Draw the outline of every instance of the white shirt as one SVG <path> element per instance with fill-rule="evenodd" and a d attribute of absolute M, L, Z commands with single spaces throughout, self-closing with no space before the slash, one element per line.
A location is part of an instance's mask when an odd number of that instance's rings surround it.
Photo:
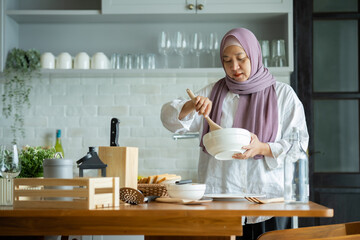
<path fill-rule="evenodd" d="M 286 153 L 290 147 L 290 143 L 285 139 L 289 139 L 293 127 L 297 127 L 300 131 L 301 144 L 304 150 L 307 150 L 309 137 L 308 135 L 303 106 L 296 94 L 290 86 L 284 83 L 277 82 L 275 88 L 278 100 L 278 130 L 275 142 L 269 143 L 273 156 L 262 159 L 256 160 L 252 158 L 245 160 L 232 160 L 224 161 L 218 160 L 209 154 L 205 153 L 201 150 L 198 168 L 198 181 L 202 183 L 206 183 L 206 193 L 240 193 L 265 194 L 267 198 L 278 197 L 283 197 L 284 180 L 283 163 Z M 161 113 L 161 119 L 165 127 L 173 133 L 197 132 L 202 133 L 203 117 L 197 114 L 195 111 L 182 120 L 179 120 L 179 115 L 183 106 L 189 99 L 185 99 L 179 98 L 163 105 Z M 223 103 L 220 127 L 231 128 L 233 125 L 233 121 L 240 97 L 236 94 L 228 92 Z M 195 95 L 199 95 L 209 97 L 215 82 L 198 91 Z M 264 221 L 271 217 L 247 217 L 247 223 L 254 223 Z"/>

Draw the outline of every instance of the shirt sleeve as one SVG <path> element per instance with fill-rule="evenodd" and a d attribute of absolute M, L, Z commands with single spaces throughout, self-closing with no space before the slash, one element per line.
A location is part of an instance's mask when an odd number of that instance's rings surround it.
<path fill-rule="evenodd" d="M 301 144 L 304 150 L 307 151 L 309 138 L 306 123 L 305 115 L 303 106 L 301 102 L 298 98 L 296 94 L 290 86 L 288 86 L 286 93 L 280 93 L 286 96 L 278 97 L 278 106 L 282 108 L 282 113 L 279 117 L 279 126 L 280 128 L 278 132 L 279 137 L 276 141 L 272 143 L 268 143 L 270 147 L 273 156 L 269 157 L 265 156 L 265 161 L 268 167 L 271 169 L 282 167 L 286 154 L 290 147 L 291 146 L 289 140 L 293 128 L 296 127 L 300 130 L 300 138 Z"/>
<path fill-rule="evenodd" d="M 179 116 L 182 109 L 184 105 L 189 99 L 178 98 L 170 102 L 164 104 L 161 110 L 161 120 L 165 128 L 172 132 L 181 134 L 190 131 L 199 131 L 195 129 L 200 127 L 193 125 L 196 116 L 196 112 L 194 111 L 187 116 L 183 119 L 179 121 Z"/>

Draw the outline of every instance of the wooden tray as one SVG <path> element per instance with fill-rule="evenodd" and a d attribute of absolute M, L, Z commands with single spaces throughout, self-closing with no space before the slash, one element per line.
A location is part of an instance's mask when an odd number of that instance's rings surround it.
<path fill-rule="evenodd" d="M 14 179 L 14 196 L 13 207 L 16 208 L 32 209 L 37 208 L 65 209 L 93 209 L 101 207 L 114 207 L 119 206 L 119 177 L 105 177 L 103 178 L 80 178 L 70 179 L 46 178 L 42 179 L 30 178 L 20 178 Z M 28 197 L 37 197 L 38 200 L 34 200 Z M 24 186 L 28 186 L 25 189 Z M 35 188 L 40 186 L 40 188 Z"/>

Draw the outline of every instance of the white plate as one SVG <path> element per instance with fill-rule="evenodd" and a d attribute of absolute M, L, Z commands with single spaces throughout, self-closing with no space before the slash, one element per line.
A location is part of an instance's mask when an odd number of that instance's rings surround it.
<path fill-rule="evenodd" d="M 265 197 L 265 194 L 243 194 L 245 193 L 230 194 L 224 193 L 226 194 L 206 194 L 203 196 L 207 198 L 211 198 L 215 201 L 236 201 L 243 200 L 245 196 L 246 197 Z"/>

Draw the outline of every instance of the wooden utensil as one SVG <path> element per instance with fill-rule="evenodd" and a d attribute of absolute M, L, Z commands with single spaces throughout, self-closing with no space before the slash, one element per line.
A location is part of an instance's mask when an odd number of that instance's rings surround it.
<path fill-rule="evenodd" d="M 125 188 L 120 188 L 120 200 L 126 203 L 128 203 L 132 205 L 136 205 L 139 204 L 144 203 L 144 195 L 138 190 L 137 189 L 124 187 Z"/>
<path fill-rule="evenodd" d="M 142 192 L 137 189 L 125 187 L 124 188 L 120 188 L 120 200 L 126 203 L 128 203 L 132 205 L 142 204 L 143 203 L 147 203 L 155 200 L 160 197 L 158 196 L 149 196 L 145 197 Z"/>
<path fill-rule="evenodd" d="M 284 201 L 284 198 L 282 197 L 278 198 L 262 199 L 255 197 L 243 197 L 247 200 L 254 203 L 261 204 L 269 203 L 282 202 Z"/>
<path fill-rule="evenodd" d="M 207 121 L 209 125 L 210 129 L 210 131 L 213 131 L 218 130 L 223 128 L 217 124 L 213 121 L 207 116 L 204 116 L 204 117 Z M 196 97 L 193 92 L 189 89 L 186 90 L 189 96 L 194 103 L 196 99 Z"/>

